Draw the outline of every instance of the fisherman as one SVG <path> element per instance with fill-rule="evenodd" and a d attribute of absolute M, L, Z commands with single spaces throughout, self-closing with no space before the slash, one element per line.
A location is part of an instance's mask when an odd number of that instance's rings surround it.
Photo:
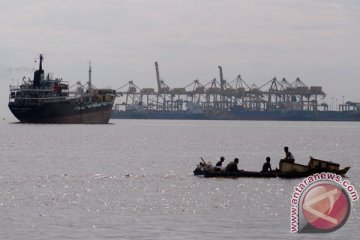
<path fill-rule="evenodd" d="M 239 159 L 238 158 L 234 158 L 234 161 L 227 164 L 226 168 L 225 169 L 226 172 L 238 172 L 239 170 L 237 165 L 239 161 Z"/>
<path fill-rule="evenodd" d="M 223 162 L 224 162 L 225 159 L 222 155 L 220 158 L 220 161 L 217 162 L 215 166 L 220 168 L 221 167 Z"/>
<path fill-rule="evenodd" d="M 271 161 L 270 157 L 266 157 L 266 161 L 263 165 L 261 173 L 262 172 L 268 172 L 272 171 L 271 165 L 270 163 L 270 159 Z"/>
<path fill-rule="evenodd" d="M 202 162 L 200 162 L 198 166 L 203 167 L 205 167 L 206 163 Z"/>
<path fill-rule="evenodd" d="M 294 156 L 292 154 L 289 150 L 290 149 L 286 146 L 287 147 L 284 147 L 285 154 L 286 154 L 284 159 L 283 160 L 293 163 L 295 162 Z"/>
<path fill-rule="evenodd" d="M 211 163 L 212 162 L 208 162 L 206 163 L 202 158 L 202 162 L 199 163 L 194 171 L 194 174 L 198 175 L 204 173 L 202 172 L 213 171 L 214 169 L 214 168 Z"/>

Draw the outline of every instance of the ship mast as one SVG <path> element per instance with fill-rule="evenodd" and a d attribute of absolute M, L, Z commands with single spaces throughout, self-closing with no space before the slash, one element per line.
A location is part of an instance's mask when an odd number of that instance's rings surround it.
<path fill-rule="evenodd" d="M 91 68 L 91 64 L 89 61 L 89 69 L 88 84 L 89 98 L 89 102 L 93 101 L 92 100 L 92 90 L 91 75 L 92 70 Z"/>

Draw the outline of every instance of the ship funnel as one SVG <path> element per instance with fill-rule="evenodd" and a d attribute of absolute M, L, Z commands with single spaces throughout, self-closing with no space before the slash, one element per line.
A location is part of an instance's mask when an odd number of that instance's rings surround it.
<path fill-rule="evenodd" d="M 41 53 L 39 58 L 40 60 L 39 66 L 39 70 L 44 70 L 42 69 L 42 65 L 43 57 Z"/>
<path fill-rule="evenodd" d="M 42 54 L 40 54 L 40 58 L 39 69 L 34 72 L 33 87 L 36 88 L 40 88 L 41 82 L 41 81 L 44 77 L 44 70 L 42 68 L 42 64 L 43 58 Z"/>

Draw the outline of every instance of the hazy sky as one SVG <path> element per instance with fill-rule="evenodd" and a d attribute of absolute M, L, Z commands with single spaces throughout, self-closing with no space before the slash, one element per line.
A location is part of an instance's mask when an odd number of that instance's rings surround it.
<path fill-rule="evenodd" d="M 247 83 L 261 85 L 276 76 L 279 80 L 285 76 L 290 83 L 298 77 L 310 86 L 321 86 L 328 95 L 327 101 L 330 105 L 332 97 L 342 103 L 342 96 L 347 100 L 360 102 L 360 1 L 353 0 L 175 0 L 0 0 L 0 117 L 12 116 L 7 107 L 10 84 L 14 84 L 24 76 L 32 76 L 32 69 L 38 66 L 33 62 L 40 52 L 45 55 L 44 70 L 71 83 L 87 80 L 88 60 L 93 64 L 93 84 L 98 87 L 110 86 L 117 89 L 132 79 L 139 87 L 156 87 L 154 60 L 159 62 L 161 76 L 170 87 L 184 87 L 196 79 L 205 84 L 215 77 L 219 78 L 217 65 L 222 65 L 225 79 L 231 82 L 239 73 Z"/>

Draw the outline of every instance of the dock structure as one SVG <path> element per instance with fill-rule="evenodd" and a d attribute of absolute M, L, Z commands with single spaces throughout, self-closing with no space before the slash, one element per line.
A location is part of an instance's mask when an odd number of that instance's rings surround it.
<path fill-rule="evenodd" d="M 161 77 L 158 63 L 155 61 L 155 66 L 157 86 L 157 91 L 153 88 L 140 88 L 132 81 L 117 89 L 117 100 L 114 107 L 114 112 L 125 111 L 138 111 L 142 112 L 153 111 L 159 111 L 178 112 L 191 111 L 215 114 L 224 114 L 234 107 L 248 111 L 289 111 L 294 110 L 315 111 L 328 111 L 328 104 L 318 102 L 324 99 L 326 95 L 321 86 L 309 86 L 303 82 L 300 78 L 296 78 L 293 82 L 289 82 L 285 77 L 279 80 L 275 77 L 258 87 L 254 84 L 250 85 L 239 74 L 233 81 L 228 81 L 224 79 L 222 66 L 218 66 L 219 70 L 219 81 L 215 78 L 204 84 L 200 83 L 198 79 L 194 80 L 184 87 L 178 88 L 169 87 Z M 339 105 L 339 111 L 343 110 L 352 109 L 359 106 L 353 103 Z"/>

